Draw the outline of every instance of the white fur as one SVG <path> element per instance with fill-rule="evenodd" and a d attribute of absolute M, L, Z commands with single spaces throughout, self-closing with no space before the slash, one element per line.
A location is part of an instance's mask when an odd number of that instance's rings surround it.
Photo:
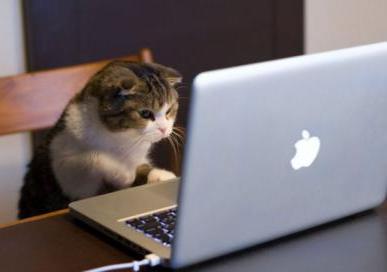
<path fill-rule="evenodd" d="M 141 132 L 134 129 L 129 129 L 124 132 L 112 132 L 105 128 L 99 119 L 97 111 L 97 99 L 89 98 L 87 102 L 70 104 L 67 110 L 66 121 L 66 129 L 58 134 L 53 140 L 50 147 L 54 173 L 64 193 L 72 199 L 78 199 L 92 196 L 97 194 L 103 182 L 108 182 L 119 188 L 129 187 L 134 182 L 136 168 L 140 165 L 149 162 L 147 157 L 151 144 L 169 135 L 172 130 L 173 120 L 166 120 L 165 115 L 167 105 L 157 114 L 156 121 L 151 123 Z M 165 170 L 159 170 L 162 172 L 152 174 L 152 182 L 164 180 L 168 173 L 174 174 Z M 164 136 L 158 127 L 165 126 L 167 130 Z"/>
<path fill-rule="evenodd" d="M 175 174 L 174 174 L 171 172 L 163 169 L 159 169 L 155 168 L 150 171 L 148 175 L 148 183 L 156 183 L 176 178 Z"/>
<path fill-rule="evenodd" d="M 152 131 L 156 131 L 159 132 L 158 129 L 160 128 L 165 129 L 165 133 L 164 134 L 160 133 L 156 134 L 153 139 L 156 141 L 160 140 L 161 138 L 169 136 L 171 133 L 173 128 L 174 120 L 166 118 L 166 113 L 169 109 L 169 105 L 168 104 L 164 104 L 158 113 L 155 114 L 155 122 L 152 122 L 148 123 L 147 127 L 145 128 L 144 133 L 148 133 Z"/>

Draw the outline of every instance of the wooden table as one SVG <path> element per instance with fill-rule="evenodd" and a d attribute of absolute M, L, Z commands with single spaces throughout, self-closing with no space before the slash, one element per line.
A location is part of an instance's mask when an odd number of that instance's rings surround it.
<path fill-rule="evenodd" d="M 275 272 L 279 271 L 294 272 L 343 272 L 347 271 L 354 272 L 387 272 L 387 201 L 374 211 L 367 212 L 298 234 L 284 238 L 190 268 L 183 270 L 197 272 L 244 271 Z M 84 225 L 76 221 L 65 211 L 60 212 L 18 224 L 4 227 L 0 229 L 0 271 L 64 271 L 68 272 L 77 271 L 109 264 L 131 261 L 136 255 Z M 141 271 L 168 271 L 167 269 L 153 268 Z"/>

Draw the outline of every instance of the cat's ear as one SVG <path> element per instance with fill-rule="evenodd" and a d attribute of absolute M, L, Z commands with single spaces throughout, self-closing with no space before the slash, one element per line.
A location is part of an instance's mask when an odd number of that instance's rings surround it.
<path fill-rule="evenodd" d="M 126 79 L 121 82 L 121 84 L 120 89 L 119 89 L 117 94 L 120 96 L 127 96 L 135 94 L 135 88 L 136 84 L 135 81 L 127 79 Z"/>
<path fill-rule="evenodd" d="M 121 89 L 118 91 L 118 95 L 121 96 L 129 96 L 135 94 L 134 88 L 130 89 Z"/>
<path fill-rule="evenodd" d="M 159 71 L 162 77 L 173 87 L 177 84 L 182 82 L 182 75 L 176 70 L 170 67 L 169 67 L 154 63 L 149 64 Z"/>
<path fill-rule="evenodd" d="M 182 79 L 182 75 L 177 71 L 171 68 L 167 67 L 167 72 L 165 76 L 164 77 L 171 86 L 175 86 L 177 84 L 181 83 L 183 78 Z"/>

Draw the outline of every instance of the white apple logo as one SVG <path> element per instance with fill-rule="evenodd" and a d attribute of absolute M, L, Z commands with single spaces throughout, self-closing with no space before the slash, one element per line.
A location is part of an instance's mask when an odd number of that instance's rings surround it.
<path fill-rule="evenodd" d="M 291 165 L 294 170 L 297 170 L 303 167 L 308 167 L 313 163 L 317 156 L 319 152 L 320 148 L 320 139 L 317 137 L 310 137 L 310 133 L 306 130 L 302 130 L 302 135 L 303 139 L 297 141 L 295 145 L 296 153 L 292 159 L 291 160 Z"/>

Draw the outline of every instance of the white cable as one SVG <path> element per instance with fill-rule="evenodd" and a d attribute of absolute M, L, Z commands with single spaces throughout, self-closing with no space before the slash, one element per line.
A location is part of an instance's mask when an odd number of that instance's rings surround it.
<path fill-rule="evenodd" d="M 117 270 L 124 269 L 132 268 L 132 270 L 136 272 L 139 271 L 140 267 L 148 265 L 152 267 L 155 266 L 159 265 L 161 261 L 160 257 L 154 254 L 147 254 L 144 259 L 139 261 L 134 261 L 129 263 L 125 263 L 110 265 L 105 266 L 88 270 L 84 271 L 85 272 L 101 272 Z"/>

